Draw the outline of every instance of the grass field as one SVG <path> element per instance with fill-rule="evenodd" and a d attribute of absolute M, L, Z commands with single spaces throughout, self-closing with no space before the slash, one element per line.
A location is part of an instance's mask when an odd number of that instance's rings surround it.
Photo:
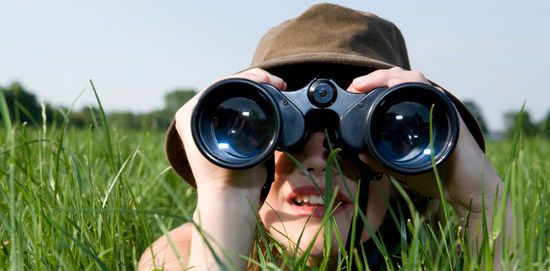
<path fill-rule="evenodd" d="M 30 127 L 3 121 L 0 133 L 0 270 L 134 270 L 144 249 L 165 231 L 186 222 L 194 209 L 195 193 L 169 169 L 163 150 L 164 133 L 160 131 L 129 131 L 116 127 L 108 127 L 106 120 L 101 117 L 87 129 L 73 129 L 70 124 L 60 127 Z M 525 270 L 548 270 L 550 249 L 550 183 L 550 142 L 546 139 L 525 139 L 520 137 L 515 140 L 489 142 L 487 152 L 494 166 L 509 188 L 516 221 L 513 238 L 505 242 L 508 252 L 513 248 L 514 254 L 503 258 L 502 267 Z M 402 268 L 420 270 L 462 269 L 467 270 L 491 266 L 492 241 L 500 232 L 498 224 L 485 238 L 486 244 L 476 256 L 472 250 L 466 249 L 467 243 L 457 233 L 459 228 L 452 219 L 437 233 L 418 217 L 407 223 L 411 238 L 409 245 L 401 250 Z M 265 255 L 259 264 L 266 269 L 277 269 L 270 255 Z M 305 269 L 304 262 L 286 257 L 285 261 L 298 270 Z"/>

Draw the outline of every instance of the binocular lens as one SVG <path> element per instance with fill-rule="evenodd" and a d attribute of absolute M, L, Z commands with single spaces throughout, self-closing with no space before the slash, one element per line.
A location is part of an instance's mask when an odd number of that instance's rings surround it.
<path fill-rule="evenodd" d="M 275 106 L 275 102 L 261 86 L 251 81 L 243 79 L 226 79 L 215 84 L 208 89 L 198 102 L 192 117 L 193 136 L 199 150 L 212 162 L 223 167 L 235 169 L 243 169 L 252 167 L 262 162 L 272 154 L 279 136 L 280 127 L 280 113 Z"/>
<path fill-rule="evenodd" d="M 274 116 L 267 113 L 254 101 L 250 99 L 241 97 L 234 97 L 224 101 L 215 109 L 211 123 L 216 146 L 220 151 L 224 152 L 229 156 L 240 159 L 249 159 L 257 156 L 270 145 L 276 128 L 273 120 Z"/>
<path fill-rule="evenodd" d="M 414 102 L 406 101 L 390 106 L 385 112 L 381 112 L 379 122 L 377 135 L 375 141 L 378 147 L 379 152 L 384 154 L 385 158 L 403 166 L 414 161 L 422 160 L 426 155 L 429 160 L 430 149 L 429 146 L 429 124 L 430 112 L 424 105 Z"/>
<path fill-rule="evenodd" d="M 370 141 L 370 148 L 374 155 L 386 166 L 398 172 L 405 174 L 417 174 L 428 171 L 432 168 L 432 154 L 436 164 L 445 159 L 452 150 L 456 142 L 458 120 L 453 106 L 446 96 L 435 88 L 420 84 L 407 83 L 399 85 L 383 94 L 375 105 L 368 129 Z M 430 125 L 433 130 L 433 150 L 430 145 Z M 433 105 L 433 112 L 429 112 Z"/>

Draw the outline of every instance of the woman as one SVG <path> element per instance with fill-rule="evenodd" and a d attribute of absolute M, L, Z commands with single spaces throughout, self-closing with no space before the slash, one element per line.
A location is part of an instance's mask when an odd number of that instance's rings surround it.
<path fill-rule="evenodd" d="M 264 165 L 245 170 L 230 170 L 218 167 L 204 158 L 197 148 L 191 136 L 190 115 L 199 97 L 194 97 L 179 110 L 168 133 L 166 149 L 171 165 L 184 179 L 197 188 L 198 200 L 193 219 L 201 230 L 189 223 L 172 230 L 170 237 L 177 250 L 172 249 L 166 237 L 161 237 L 141 256 L 140 269 L 147 270 L 155 267 L 175 270 L 192 266 L 200 270 L 215 270 L 223 265 L 240 270 L 246 269 L 248 262 L 237 255 L 250 255 L 257 225 L 252 210 L 257 210 L 264 227 L 272 236 L 291 250 L 305 251 L 312 244 L 308 264 L 315 265 L 322 257 L 325 249 L 322 222 L 325 207 L 317 189 L 308 176 L 292 160 L 288 155 L 280 152 L 275 152 L 275 178 L 263 205 L 261 199 L 261 189 L 268 175 Z M 421 73 L 410 69 L 407 53 L 401 33 L 393 24 L 372 14 L 360 12 L 332 4 L 320 4 L 312 7 L 296 18 L 287 21 L 269 31 L 260 42 L 250 69 L 234 74 L 229 78 L 244 78 L 260 83 L 270 84 L 280 90 L 300 88 L 314 78 L 324 77 L 333 79 L 350 92 L 367 93 L 378 87 L 389 87 L 406 82 L 432 83 Z M 465 218 L 470 210 L 469 230 L 474 234 L 481 215 L 483 190 L 489 218 L 501 180 L 492 168 L 483 153 L 484 143 L 479 127 L 471 115 L 459 101 L 448 92 L 460 114 L 460 131 L 456 149 L 440 170 L 444 185 L 445 200 L 451 204 L 460 218 Z M 384 174 L 382 180 L 375 182 L 363 182 L 370 187 L 365 209 L 368 222 L 374 231 L 382 230 L 388 217 L 386 200 L 394 194 L 388 175 L 399 180 L 420 197 L 440 198 L 433 173 L 416 176 L 401 175 L 384 168 L 367 153 L 359 153 L 358 159 L 373 170 Z M 334 215 L 340 236 L 347 236 L 353 214 L 353 203 L 361 166 L 343 159 L 342 163 L 344 176 L 334 175 L 332 190 L 337 191 Z M 327 159 L 329 152 L 323 145 L 324 133 L 316 132 L 311 135 L 303 148 L 291 153 L 304 167 L 319 188 L 324 190 Z M 365 228 L 361 234 L 361 241 L 370 240 L 369 232 Z M 332 252 L 337 253 L 337 244 L 333 235 Z M 345 184 L 352 191 L 351 195 L 345 192 Z M 218 259 L 213 255 L 222 255 Z"/>

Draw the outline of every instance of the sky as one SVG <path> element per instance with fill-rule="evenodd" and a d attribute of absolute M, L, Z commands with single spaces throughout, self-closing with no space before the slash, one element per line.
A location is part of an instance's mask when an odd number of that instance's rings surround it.
<path fill-rule="evenodd" d="M 143 1 L 67 1 L 12 1 L 0 0 L 0 86 L 7 86 L 16 80 L 46 103 L 69 106 L 73 103 L 76 108 L 96 103 L 88 80 L 93 80 L 104 107 L 109 111 L 122 111 L 145 112 L 163 107 L 165 93 L 178 88 L 201 90 L 220 77 L 242 70 L 249 66 L 257 42 L 270 28 L 287 19 L 297 16 L 317 1 L 282 0 L 228 1 Z M 462 100 L 474 100 L 480 107 L 491 131 L 504 129 L 503 113 L 520 109 L 523 102 L 535 121 L 541 120 L 550 110 L 550 6 L 549 1 L 447 1 L 380 1 L 328 1 L 353 8 L 372 12 L 395 23 L 404 34 L 412 67 L 421 71 L 430 79 L 443 86 Z"/>

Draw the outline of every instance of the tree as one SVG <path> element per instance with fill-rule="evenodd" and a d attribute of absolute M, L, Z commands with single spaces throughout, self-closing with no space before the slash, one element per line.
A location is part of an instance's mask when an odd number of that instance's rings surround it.
<path fill-rule="evenodd" d="M 515 130 L 516 124 L 519 120 L 520 115 L 522 115 L 522 121 L 520 125 L 521 130 L 525 135 L 530 137 L 535 135 L 537 131 L 537 125 L 532 122 L 531 117 L 528 111 L 514 111 L 505 113 L 505 136 L 509 137 L 513 137 Z"/>
<path fill-rule="evenodd" d="M 160 129 L 165 130 L 169 125 L 173 118 L 175 113 L 179 108 L 196 94 L 195 90 L 185 89 L 176 89 L 166 94 L 164 98 L 165 104 L 163 109 L 153 111 L 148 113 L 136 114 L 129 112 L 114 112 L 108 114 L 109 121 L 113 122 L 114 125 L 133 129 Z M 18 122 L 27 122 L 30 124 L 42 124 L 42 106 L 40 105 L 36 96 L 28 91 L 19 82 L 15 82 L 4 88 L 0 87 L 0 91 L 4 92 L 9 114 L 12 120 Z M 68 121 L 70 125 L 81 128 L 87 127 L 93 123 L 93 118 L 98 119 L 100 115 L 97 107 L 91 106 L 87 106 L 78 111 L 74 110 L 68 115 Z M 44 108 L 48 124 L 60 125 L 64 120 L 64 114 L 69 110 L 66 108 L 54 108 L 47 104 Z"/>
<path fill-rule="evenodd" d="M 542 136 L 547 137 L 545 138 L 550 138 L 550 111 L 548 111 L 545 117 L 540 123 L 538 126 L 538 133 Z"/>
<path fill-rule="evenodd" d="M 484 117 L 483 118 L 482 112 L 480 108 L 475 102 L 470 100 L 467 100 L 463 102 L 466 107 L 472 114 L 475 118 L 480 126 L 481 130 L 482 130 L 483 134 L 487 135 L 489 131 L 488 130 L 487 124 Z"/>
<path fill-rule="evenodd" d="M 165 106 L 164 110 L 173 114 L 184 104 L 196 94 L 196 91 L 189 89 L 177 89 L 168 93 L 164 96 Z"/>
<path fill-rule="evenodd" d="M 41 113 L 42 109 L 37 100 L 36 96 L 25 89 L 21 84 L 17 82 L 13 82 L 11 85 L 5 88 L 0 88 L 0 90 L 4 92 L 5 97 L 9 112 L 12 120 L 17 121 L 22 123 L 27 122 L 32 124 L 41 122 Z"/>

